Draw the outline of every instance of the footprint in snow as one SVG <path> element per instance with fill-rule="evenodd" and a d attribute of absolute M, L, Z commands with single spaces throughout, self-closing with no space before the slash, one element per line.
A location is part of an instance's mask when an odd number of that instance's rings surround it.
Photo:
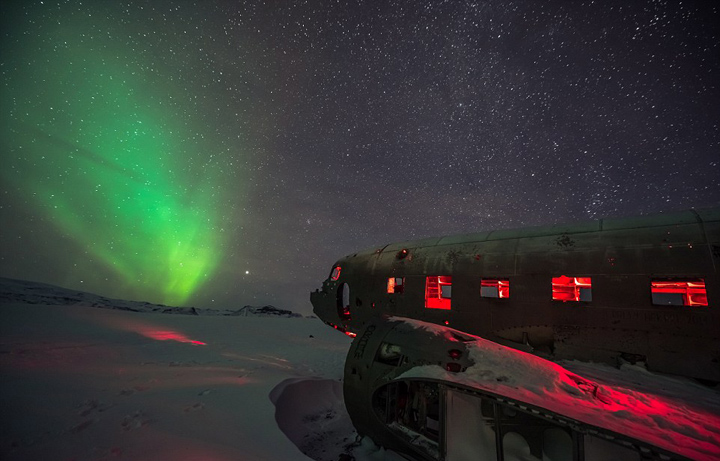
<path fill-rule="evenodd" d="M 86 420 L 74 426 L 70 429 L 70 432 L 74 434 L 83 431 L 93 423 L 93 420 Z"/>
<path fill-rule="evenodd" d="M 197 411 L 204 409 L 204 404 L 200 403 L 195 403 L 195 404 L 185 407 L 183 411 L 186 413 L 189 413 Z"/>
<path fill-rule="evenodd" d="M 147 386 L 135 386 L 129 389 L 124 389 L 119 392 L 119 395 L 128 396 L 126 395 L 131 395 L 137 392 L 142 392 L 149 389 L 151 387 Z"/>
<path fill-rule="evenodd" d="M 102 402 L 95 399 L 87 399 L 83 403 L 79 408 L 78 413 L 79 416 L 88 416 L 91 412 L 96 412 L 100 413 L 112 407 L 113 405 Z"/>
<path fill-rule="evenodd" d="M 153 422 L 153 421 L 145 416 L 143 412 L 137 411 L 132 415 L 126 415 L 123 419 L 121 423 L 123 430 L 127 431 L 140 428 L 148 425 Z"/>

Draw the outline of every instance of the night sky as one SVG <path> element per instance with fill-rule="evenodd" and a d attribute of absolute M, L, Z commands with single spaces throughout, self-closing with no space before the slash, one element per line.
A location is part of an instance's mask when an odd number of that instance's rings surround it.
<path fill-rule="evenodd" d="M 335 260 L 360 249 L 413 238 L 720 205 L 720 7 L 709 1 L 246 1 L 3 1 L 1 7 L 0 192 L 0 276 L 45 282 L 119 298 L 202 307 L 234 307 L 265 304 L 310 313 L 309 292 L 321 286 Z"/>

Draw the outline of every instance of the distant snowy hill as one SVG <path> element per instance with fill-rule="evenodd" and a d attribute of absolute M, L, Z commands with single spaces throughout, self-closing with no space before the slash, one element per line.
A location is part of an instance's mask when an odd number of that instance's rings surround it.
<path fill-rule="evenodd" d="M 196 309 L 196 315 L 165 315 L 189 313 L 181 308 L 118 300 L 37 283 L 3 279 L 0 283 L 0 442 L 1 460 L 148 460 L 285 461 L 304 460 L 327 461 L 387 461 L 403 459 L 394 453 L 380 449 L 367 439 L 359 440 L 345 409 L 342 393 L 342 373 L 351 339 L 317 320 L 273 308 L 243 308 L 219 313 Z"/>
<path fill-rule="evenodd" d="M 302 317 L 302 315 L 288 310 L 279 309 L 272 306 L 265 306 L 261 307 L 247 306 L 236 309 L 213 309 L 189 307 L 174 307 L 146 302 L 112 299 L 90 293 L 73 290 L 42 283 L 4 278 L 0 278 L 0 304 L 14 303 L 56 305 L 71 305 L 95 307 L 136 312 L 190 315 L 236 316 L 249 316 Z"/>

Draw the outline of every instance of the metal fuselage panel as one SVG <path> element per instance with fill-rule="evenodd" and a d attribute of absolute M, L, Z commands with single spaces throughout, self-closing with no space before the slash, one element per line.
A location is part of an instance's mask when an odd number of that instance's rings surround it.
<path fill-rule="evenodd" d="M 616 363 L 620 357 L 635 357 L 645 361 L 649 369 L 720 382 L 720 283 L 717 269 L 720 264 L 720 209 L 656 216 L 596 221 L 585 225 L 498 231 L 397 243 L 347 256 L 336 263 L 341 269 L 339 278 L 325 280 L 322 289 L 310 294 L 315 313 L 326 322 L 351 332 L 358 332 L 368 320 L 379 315 L 398 315 L 444 325 L 522 349 L 553 354 L 557 358 L 568 358 Z M 704 279 L 709 306 L 671 306 L 653 305 L 650 287 L 651 281 L 665 279 Z M 553 300 L 551 279 L 562 275 L 573 277 L 590 277 L 592 281 L 592 301 L 566 302 Z M 427 276 L 452 276 L 452 297 L 450 310 L 425 308 L 425 284 Z M 510 284 L 510 297 L 505 299 L 481 297 L 480 282 L 484 278 L 508 279 Z M 389 277 L 404 277 L 403 293 L 388 294 L 387 283 Z M 349 306 L 341 306 L 339 290 L 349 290 Z M 341 316 L 341 307 L 349 307 L 349 316 Z"/>
<path fill-rule="evenodd" d="M 612 383 L 587 380 L 549 361 L 526 354 L 480 339 L 466 336 L 461 331 L 396 317 L 386 319 L 372 319 L 359 331 L 348 352 L 344 370 L 343 392 L 347 410 L 359 434 L 369 436 L 379 445 L 418 459 L 427 460 L 446 459 L 448 427 L 447 423 L 448 409 L 444 406 L 446 391 L 466 391 L 492 402 L 496 401 L 544 419 L 550 426 L 533 424 L 520 431 L 527 435 L 553 425 L 587 435 L 601 436 L 619 443 L 629 443 L 645 453 L 641 459 L 695 459 L 686 447 L 704 446 L 703 450 L 717 451 L 719 441 L 714 437 L 710 442 L 681 423 L 660 425 L 664 433 L 661 439 L 668 442 L 654 443 L 643 420 L 666 416 L 657 412 L 665 400 L 655 396 L 645 382 L 632 389 L 627 382 L 614 390 Z M 394 421 L 411 428 L 411 398 L 403 399 L 381 391 L 403 381 L 412 389 L 412 383 L 435 384 L 440 390 L 439 430 L 435 440 L 439 455 L 423 451 L 420 446 L 402 435 Z M 615 395 L 618 402 L 628 401 L 628 409 L 617 413 L 621 426 L 614 425 L 605 419 L 576 410 L 576 406 L 611 412 L 617 408 L 604 396 Z M 693 420 L 704 421 L 707 416 L 700 403 L 692 401 L 676 405 Z M 559 385 L 561 378 L 571 375 L 586 387 L 575 392 L 568 392 L 566 387 Z M 518 389 L 518 383 L 527 379 L 538 387 L 528 393 Z M 636 412 L 637 422 L 628 422 L 623 415 L 628 411 Z M 693 395 L 700 401 L 709 398 L 707 393 Z M 616 397 L 624 392 L 634 397 L 630 399 Z M 396 348 L 388 354 L 383 354 L 388 345 Z M 522 399 L 533 395 L 537 397 L 534 402 Z M 422 432 L 413 434 L 412 440 L 418 440 Z M 537 390 L 562 389 L 552 393 Z M 584 459 L 580 453 L 572 459 Z M 504 432 L 496 428 L 499 434 L 501 440 Z M 574 408 L 565 413 L 561 408 Z M 539 454 L 536 459 L 546 459 Z M 463 419 L 462 424 L 472 423 Z"/>

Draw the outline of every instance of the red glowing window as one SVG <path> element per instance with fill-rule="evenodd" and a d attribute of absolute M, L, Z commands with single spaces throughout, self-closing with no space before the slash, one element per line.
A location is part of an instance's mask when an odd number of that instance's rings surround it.
<path fill-rule="evenodd" d="M 429 276 L 426 278 L 425 301 L 425 307 L 432 309 L 442 309 L 447 310 L 451 309 L 451 299 L 452 277 L 448 276 Z"/>
<path fill-rule="evenodd" d="M 656 305 L 671 305 L 694 306 L 708 306 L 707 296 L 704 279 L 694 279 L 690 280 L 654 280 L 651 282 L 652 302 Z"/>
<path fill-rule="evenodd" d="M 563 276 L 552 278 L 552 290 L 553 300 L 565 301 L 592 301 L 591 281 L 591 277 L 568 277 L 563 275 Z"/>
<path fill-rule="evenodd" d="M 494 298 L 509 298 L 509 280 L 505 279 L 481 279 L 481 297 Z"/>
<path fill-rule="evenodd" d="M 330 277 L 332 281 L 336 281 L 339 279 L 341 271 L 341 267 L 339 266 L 335 266 L 337 267 L 334 267 Z"/>
<path fill-rule="evenodd" d="M 387 287 L 387 293 L 392 294 L 398 294 L 404 292 L 404 278 L 398 277 L 392 277 L 388 278 Z"/>

